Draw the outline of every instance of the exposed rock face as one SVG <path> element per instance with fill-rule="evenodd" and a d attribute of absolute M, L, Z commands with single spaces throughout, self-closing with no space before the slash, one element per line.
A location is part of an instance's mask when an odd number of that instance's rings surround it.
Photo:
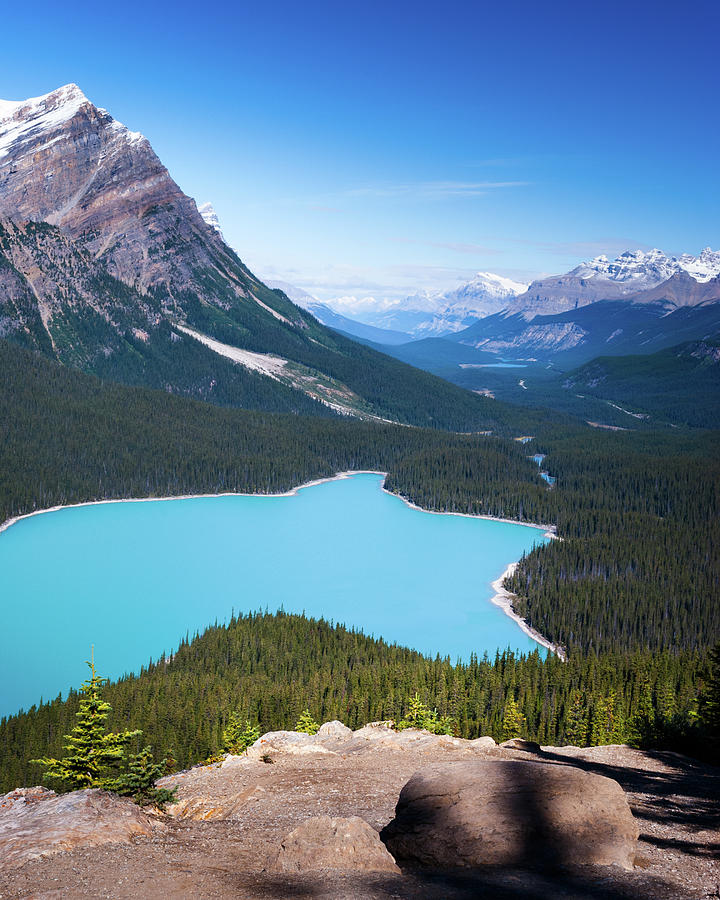
<path fill-rule="evenodd" d="M 399 750 L 468 749 L 482 752 L 495 747 L 495 742 L 489 735 L 472 741 L 412 728 L 396 732 L 391 721 L 374 722 L 354 731 L 337 721 L 325 723 L 315 735 L 288 731 L 270 732 L 263 735 L 243 754 L 238 756 L 230 755 L 223 761 L 221 769 L 242 766 L 260 759 L 265 755 L 333 755 L 375 749 L 393 748 Z"/>
<path fill-rule="evenodd" d="M 352 734 L 352 730 L 337 720 L 324 723 L 317 732 L 319 738 L 331 737 L 336 738 L 349 738 Z"/>
<path fill-rule="evenodd" d="M 312 735 L 300 732 L 279 731 L 267 733 L 259 738 L 247 751 L 247 758 L 256 760 L 268 753 L 277 752 L 295 755 L 314 754 L 331 754 L 333 751 L 324 746 L 316 735 Z"/>
<path fill-rule="evenodd" d="M 359 817 L 333 818 L 324 816 L 309 819 L 292 831 L 283 841 L 279 850 L 270 860 L 268 866 L 269 870 L 286 873 L 301 873 L 311 870 L 331 869 L 349 872 L 377 871 L 399 873 L 400 869 L 381 841 L 379 835 L 369 824 Z"/>
<path fill-rule="evenodd" d="M 380 835 L 395 858 L 434 868 L 446 868 L 489 865 L 552 865 L 615 864 L 632 869 L 639 830 L 621 786 L 609 778 L 566 767 L 533 762 L 488 760 L 445 764 L 418 771 L 403 788 L 397 805 L 395 818 Z"/>
<path fill-rule="evenodd" d="M 173 294 L 183 284 L 192 285 L 192 265 L 215 267 L 231 253 L 217 233 L 204 222 L 193 200 L 182 193 L 143 136 L 131 131 L 89 101 L 76 85 L 71 84 L 38 98 L 6 108 L 0 135 L 0 214 L 58 225 L 73 239 L 81 238 L 93 255 L 105 259 L 109 270 L 120 279 L 144 289 L 164 282 Z M 164 251 L 171 245 L 178 251 L 167 255 Z"/>
<path fill-rule="evenodd" d="M 134 835 L 146 835 L 163 826 L 150 817 L 131 801 L 99 790 L 84 790 L 62 795 L 43 788 L 17 789 L 0 798 L 0 870 L 20 866 L 31 859 L 81 847 L 96 847 L 107 843 L 126 842 Z"/>
<path fill-rule="evenodd" d="M 143 136 L 126 128 L 107 112 L 91 103 L 77 86 L 72 83 L 41 97 L 19 102 L 0 101 L 0 217 L 47 222 L 54 225 L 104 263 L 110 273 L 143 292 L 154 288 L 168 310 L 183 314 L 190 296 L 222 308 L 244 301 L 292 324 L 305 325 L 297 308 L 272 294 L 243 266 L 217 230 L 205 222 L 194 201 L 181 191 Z M 264 291 L 262 303 L 253 295 L 256 288 Z"/>
<path fill-rule="evenodd" d="M 165 812 L 173 818 L 182 819 L 188 819 L 193 821 L 224 820 L 230 817 L 239 810 L 249 804 L 260 802 L 266 793 L 265 789 L 258 784 L 251 788 L 221 800 L 209 797 L 197 797 L 183 799 L 166 807 Z"/>
<path fill-rule="evenodd" d="M 490 736 L 483 736 L 468 742 L 473 749 L 489 749 L 497 746 L 495 740 Z"/>
<path fill-rule="evenodd" d="M 159 322 L 159 304 L 147 295 L 141 294 L 109 275 L 90 253 L 71 240 L 60 230 L 40 222 L 17 223 L 0 219 L 0 337 L 12 336 L 17 342 L 52 355 L 67 363 L 85 366 L 97 355 L 108 354 L 123 346 L 126 334 L 144 341 Z M 81 321 L 97 335 L 94 343 L 83 341 L 77 333 L 77 323 Z"/>

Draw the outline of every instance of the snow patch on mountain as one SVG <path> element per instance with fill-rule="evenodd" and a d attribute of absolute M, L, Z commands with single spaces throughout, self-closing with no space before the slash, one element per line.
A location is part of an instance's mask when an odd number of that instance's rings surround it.
<path fill-rule="evenodd" d="M 220 223 L 219 218 L 211 202 L 206 202 L 202 204 L 197 204 L 198 211 L 206 223 L 217 232 L 224 239 Z"/>
<path fill-rule="evenodd" d="M 627 285 L 630 290 L 640 290 L 657 286 L 680 271 L 686 271 L 697 281 L 704 282 L 720 273 L 720 252 L 705 248 L 697 258 L 688 253 L 678 257 L 670 257 L 660 250 L 656 248 L 649 251 L 626 251 L 611 262 L 607 256 L 602 255 L 571 270 L 567 275 L 585 279 L 600 279 Z"/>
<path fill-rule="evenodd" d="M 85 106 L 92 105 L 80 88 L 74 84 L 69 84 L 42 96 L 19 101 L 0 100 L 0 158 L 6 156 L 15 145 L 39 137 L 45 132 L 51 132 L 71 119 Z M 144 140 L 144 136 L 138 132 L 132 132 L 119 122 L 111 118 L 110 126 L 115 129 L 123 131 L 128 141 L 134 143 Z M 45 148 L 61 138 L 57 137 L 36 150 Z M 107 114 L 105 110 L 98 109 L 100 113 Z"/>

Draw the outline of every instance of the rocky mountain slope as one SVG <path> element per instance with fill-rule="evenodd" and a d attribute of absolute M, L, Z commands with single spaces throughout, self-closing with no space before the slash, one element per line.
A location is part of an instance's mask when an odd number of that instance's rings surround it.
<path fill-rule="evenodd" d="M 310 896 L 321 898 L 509 898 L 546 897 L 605 900 L 699 900 L 713 895 L 718 879 L 716 814 L 712 808 L 718 772 L 674 754 L 646 753 L 621 746 L 545 748 L 519 741 L 497 747 L 490 738 L 467 741 L 417 731 L 394 732 L 380 722 L 353 732 L 338 723 L 326 723 L 318 737 L 282 732 L 263 736 L 247 757 L 229 757 L 220 765 L 200 767 L 164 780 L 178 786 L 178 801 L 164 819 L 129 812 L 127 801 L 103 802 L 101 795 L 65 803 L 66 837 L 64 847 L 59 829 L 63 816 L 46 792 L 17 792 L 0 798 L 0 859 L 0 892 L 4 898 L 146 897 L 267 898 Z M 598 821 L 594 840 L 558 843 L 557 823 L 548 831 L 550 805 L 534 810 L 527 773 L 554 783 L 553 794 L 575 796 L 574 808 L 561 805 L 551 814 L 594 821 L 593 803 L 602 818 L 616 823 L 610 833 L 615 841 L 626 797 L 640 837 L 633 847 L 631 869 L 588 862 L 593 843 L 605 840 Z M 467 785 L 452 803 L 435 792 L 435 806 L 412 831 L 402 824 L 412 806 L 411 784 L 440 770 Z M 554 833 L 554 851 L 569 856 L 562 869 L 530 859 L 518 828 L 521 818 L 524 827 L 541 838 Z M 475 772 L 486 790 L 501 769 L 507 802 L 475 807 L 471 828 L 462 824 L 461 805 L 481 801 L 471 780 Z M 400 869 L 378 864 L 378 854 L 369 852 L 380 830 L 389 842 L 391 830 L 405 835 L 409 850 L 392 841 Z M 485 848 L 475 830 L 491 832 L 490 847 L 504 855 L 505 863 L 489 867 L 468 863 L 459 853 Z M 442 829 L 433 845 L 437 860 L 432 863 L 406 857 L 427 829 Z M 103 824 L 105 844 L 87 834 L 88 815 Z M 38 826 L 45 803 L 52 809 L 53 833 Z M 518 787 L 524 793 L 522 807 L 507 805 Z M 582 798 L 586 779 L 594 794 Z M 18 823 L 23 824 L 22 845 L 18 844 Z M 599 794 L 601 784 L 613 791 Z"/>
<path fill-rule="evenodd" d="M 254 276 L 225 242 L 216 226 L 205 222 L 194 201 L 180 190 L 143 136 L 131 131 L 89 101 L 76 85 L 68 85 L 45 96 L 25 101 L 0 103 L 0 218 L 2 224 L 2 334 L 85 370 L 122 381 L 166 387 L 225 404 L 286 411 L 331 411 L 343 414 L 470 430 L 479 424 L 482 406 L 466 393 L 343 338 Z"/>
<path fill-rule="evenodd" d="M 697 257 L 687 254 L 677 257 L 669 257 L 657 248 L 650 251 L 626 251 L 611 262 L 606 256 L 599 256 L 589 262 L 582 263 L 564 275 L 549 277 L 532 282 L 526 292 L 522 293 L 506 307 L 509 314 L 520 314 L 528 320 L 538 315 L 557 314 L 599 301 L 627 299 L 631 302 L 653 302 L 656 295 L 641 293 L 650 291 L 679 276 L 679 280 L 671 287 L 660 291 L 661 299 L 666 301 L 670 295 L 679 300 L 678 305 L 693 305 L 701 301 L 691 285 L 706 282 L 720 275 L 720 252 L 706 248 Z"/>

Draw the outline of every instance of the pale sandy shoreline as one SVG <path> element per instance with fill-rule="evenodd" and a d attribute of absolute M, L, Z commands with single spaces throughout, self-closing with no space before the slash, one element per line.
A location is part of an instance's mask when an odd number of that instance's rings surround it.
<path fill-rule="evenodd" d="M 519 563 L 513 562 L 507 568 L 491 585 L 496 594 L 491 599 L 492 603 L 502 609 L 505 614 L 516 622 L 520 629 L 537 643 L 545 647 L 559 657 L 562 661 L 566 661 L 566 656 L 564 650 L 551 642 L 528 624 L 513 608 L 512 603 L 515 595 L 506 590 L 503 584 L 505 579 L 513 575 Z"/>
<path fill-rule="evenodd" d="M 119 503 L 133 503 L 167 501 L 219 497 L 253 497 L 282 498 L 296 495 L 300 490 L 362 474 L 371 474 L 386 477 L 388 473 L 374 470 L 348 470 L 331 476 L 310 481 L 282 493 L 243 493 L 233 492 L 202 494 L 179 495 L 164 497 L 122 498 L 82 502 L 74 504 L 59 505 L 10 518 L 0 524 L 0 534 L 19 521 L 43 514 L 81 507 Z M 518 625 L 522 631 L 542 646 L 550 650 L 563 660 L 565 656 L 563 651 L 532 628 L 512 609 L 512 595 L 502 587 L 504 579 L 515 571 L 517 563 L 511 563 L 498 579 L 490 583 L 496 594 L 490 600 Z M 534 528 L 543 531 L 545 537 L 553 539 L 557 537 L 555 526 L 551 525 L 524 522 L 505 518 L 454 512 L 445 512 L 424 509 L 406 498 L 387 490 L 383 483 L 382 490 L 387 494 L 400 500 L 411 509 L 433 515 L 449 515 L 495 521 Z"/>

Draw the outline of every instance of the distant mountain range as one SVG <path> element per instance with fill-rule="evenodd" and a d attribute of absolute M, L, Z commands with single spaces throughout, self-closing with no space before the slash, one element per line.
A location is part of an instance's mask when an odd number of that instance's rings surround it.
<path fill-rule="evenodd" d="M 489 408 L 480 398 L 347 339 L 325 327 L 281 292 L 263 285 L 224 241 L 215 220 L 205 221 L 194 200 L 180 190 L 147 141 L 88 100 L 76 85 L 67 85 L 40 98 L 0 102 L 0 335 L 67 364 L 115 380 L 158 387 L 222 404 L 292 412 L 346 415 L 465 430 L 485 427 Z"/>
<path fill-rule="evenodd" d="M 612 261 L 601 256 L 562 275 L 538 280 L 527 286 L 484 271 L 445 293 L 420 292 L 401 301 L 322 301 L 284 282 L 265 283 L 250 271 L 225 241 L 211 204 L 198 205 L 179 188 L 145 139 L 90 102 L 76 85 L 68 85 L 50 94 L 24 101 L 0 101 L 0 336 L 102 377 L 156 387 L 221 404 L 282 411 L 346 415 L 465 430 L 482 429 L 492 416 L 486 400 L 418 370 L 424 369 L 472 390 L 488 394 L 487 368 L 517 364 L 568 371 L 597 357 L 651 354 L 684 342 L 713 340 L 720 330 L 720 251 L 670 257 L 660 251 L 628 251 Z"/>
<path fill-rule="evenodd" d="M 398 343 L 397 334 L 405 335 L 407 340 L 414 340 L 457 332 L 486 316 L 504 309 L 517 294 L 525 291 L 528 286 L 489 272 L 479 272 L 469 281 L 446 291 L 421 291 L 401 300 L 347 297 L 322 302 L 307 293 L 297 301 L 331 327 L 338 327 L 328 320 L 331 313 L 344 319 L 342 330 L 360 337 L 385 343 Z M 357 325 L 368 326 L 390 334 L 373 338 L 357 329 Z"/>
<path fill-rule="evenodd" d="M 642 251 L 626 251 L 611 262 L 606 256 L 599 256 L 587 263 L 582 263 L 564 275 L 550 277 L 535 281 L 507 307 L 508 314 L 521 313 L 527 320 L 534 316 L 560 313 L 599 301 L 628 299 L 632 302 L 648 302 L 651 298 L 642 294 L 660 286 L 676 276 L 688 276 L 689 280 L 680 280 L 679 284 L 703 283 L 720 275 L 720 252 L 706 248 L 696 257 L 686 253 L 679 257 L 669 257 L 660 250 Z M 696 300 L 678 293 L 676 297 L 676 305 L 695 305 Z"/>
<path fill-rule="evenodd" d="M 682 306 L 698 306 L 718 300 L 716 280 L 720 273 L 720 252 L 706 248 L 697 256 L 670 257 L 659 250 L 625 252 L 612 261 L 602 255 L 563 274 L 538 280 L 527 286 L 488 272 L 481 272 L 459 287 L 442 292 L 421 291 L 400 301 L 348 297 L 322 302 L 301 289 L 277 282 L 289 296 L 327 325 L 364 340 L 396 346 L 406 340 L 420 341 L 429 338 L 448 338 L 477 346 L 477 335 L 488 330 L 477 324 L 497 315 L 510 319 L 519 315 L 527 323 L 536 318 L 563 314 L 598 302 L 621 301 L 634 305 L 659 303 L 667 313 Z M 511 338 L 502 337 L 501 342 L 518 348 L 527 345 L 528 352 L 537 347 L 563 350 L 581 341 L 580 331 L 561 323 L 550 329 L 535 322 L 528 330 L 527 337 L 518 340 L 513 321 Z M 491 340 L 484 349 L 494 352 L 508 349 Z"/>

